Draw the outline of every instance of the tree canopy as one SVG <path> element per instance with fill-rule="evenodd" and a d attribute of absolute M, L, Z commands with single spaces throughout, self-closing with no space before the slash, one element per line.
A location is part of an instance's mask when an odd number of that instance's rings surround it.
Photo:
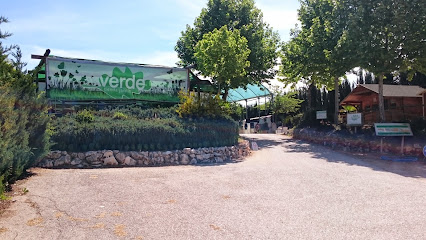
<path fill-rule="evenodd" d="M 339 0 L 335 1 L 327 0 L 302 0 L 299 12 L 299 18 L 302 28 L 293 30 L 292 39 L 283 46 L 283 64 L 281 71 L 284 77 L 283 81 L 287 83 L 294 83 L 301 79 L 317 85 L 330 87 L 333 79 L 336 90 L 338 85 L 338 78 L 355 67 L 361 67 L 373 73 L 379 80 L 379 99 L 380 119 L 384 122 L 383 80 L 384 74 L 409 71 L 409 79 L 416 71 L 425 72 L 426 32 L 425 28 L 426 20 L 426 7 L 422 0 L 407 1 L 403 0 L 379 0 L 375 1 L 365 0 Z M 336 94 L 336 105 L 338 99 Z"/>
<path fill-rule="evenodd" d="M 254 0 L 209 0 L 206 8 L 203 8 L 199 16 L 195 19 L 193 28 L 187 24 L 186 30 L 181 33 L 181 37 L 178 40 L 175 48 L 181 61 L 180 64 L 184 66 L 194 65 L 198 70 L 198 63 L 195 54 L 195 47 L 199 41 L 203 39 L 204 34 L 210 33 L 215 29 L 219 29 L 225 26 L 230 31 L 239 30 L 240 34 L 247 40 L 247 45 L 250 52 L 247 60 L 251 63 L 245 69 L 245 75 L 237 78 L 241 86 L 245 86 L 249 83 L 259 83 L 268 79 L 272 79 L 276 75 L 276 71 L 273 68 L 276 64 L 278 56 L 278 48 L 280 40 L 278 35 L 268 24 L 263 21 L 263 14 L 255 5 Z"/>
<path fill-rule="evenodd" d="M 390 73 L 409 72 L 410 79 L 416 71 L 425 73 L 426 54 L 426 6 L 422 0 L 382 0 L 378 1 L 358 0 L 346 0 L 345 7 L 349 20 L 347 28 L 349 33 L 348 37 L 356 46 L 356 51 L 354 55 L 358 61 L 359 66 L 375 74 L 379 81 L 379 104 L 380 120 L 385 121 L 384 103 L 383 94 L 383 79 L 386 74 Z"/>
<path fill-rule="evenodd" d="M 241 86 L 241 82 L 237 80 L 246 74 L 245 69 L 250 66 L 250 62 L 247 59 L 250 52 L 248 48 L 246 38 L 241 36 L 239 30 L 229 31 L 226 25 L 219 29 L 220 30 L 215 29 L 211 32 L 204 35 L 202 40 L 197 43 L 194 55 L 198 64 L 198 68 L 203 75 L 212 77 L 213 82 L 219 87 L 219 90 L 224 90 L 223 100 L 226 100 L 229 89 L 237 88 Z"/>

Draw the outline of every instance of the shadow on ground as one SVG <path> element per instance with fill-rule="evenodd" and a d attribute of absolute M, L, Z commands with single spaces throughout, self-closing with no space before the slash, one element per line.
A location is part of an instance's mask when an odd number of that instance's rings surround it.
<path fill-rule="evenodd" d="M 249 141 L 250 143 L 250 144 L 255 141 L 260 149 L 267 148 L 271 148 L 275 146 L 279 145 L 283 143 L 282 140 L 263 139 L 262 140 L 262 135 L 265 135 L 263 134 L 244 134 L 246 135 L 241 135 L 242 138 Z M 268 135 L 267 133 L 266 135 Z M 251 148 L 251 144 L 250 146 Z"/>
<path fill-rule="evenodd" d="M 402 176 L 414 178 L 426 178 L 426 164 L 421 158 L 416 162 L 396 162 L 381 160 L 380 157 L 380 153 L 355 153 L 345 152 L 339 149 L 335 150 L 316 144 L 306 142 L 301 140 L 287 139 L 283 139 L 282 142 L 285 147 L 285 152 L 302 152 L 311 153 L 316 158 L 325 160 L 329 162 L 340 163 L 344 163 L 349 165 L 353 165 L 367 167 L 376 171 L 389 172 L 397 174 Z M 345 156 L 351 156 L 350 158 L 344 157 Z"/>

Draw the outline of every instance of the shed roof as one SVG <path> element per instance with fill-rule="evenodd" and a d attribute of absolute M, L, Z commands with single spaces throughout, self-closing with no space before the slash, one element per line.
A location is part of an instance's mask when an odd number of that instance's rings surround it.
<path fill-rule="evenodd" d="M 409 97 L 420 98 L 422 92 L 426 90 L 418 86 L 396 85 L 383 85 L 383 97 Z M 371 92 L 378 94 L 379 92 L 379 84 L 359 84 L 340 104 L 342 105 L 353 104 L 362 102 L 362 98 L 366 95 L 371 94 Z"/>
<path fill-rule="evenodd" d="M 424 89 L 418 86 L 397 85 L 383 85 L 383 96 L 386 97 L 419 97 L 418 95 L 426 89 Z M 362 84 L 357 87 L 361 86 L 370 90 L 376 93 L 379 93 L 379 84 Z"/>

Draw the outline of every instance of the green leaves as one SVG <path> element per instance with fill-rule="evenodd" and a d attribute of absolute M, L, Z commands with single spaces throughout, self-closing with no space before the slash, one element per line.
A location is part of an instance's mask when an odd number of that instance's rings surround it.
<path fill-rule="evenodd" d="M 198 67 L 202 74 L 206 76 L 210 76 L 220 88 L 226 91 L 232 88 L 243 87 L 246 85 L 238 79 L 246 74 L 246 68 L 250 66 L 250 63 L 247 59 L 250 53 L 247 44 L 247 38 L 240 36 L 239 30 L 228 31 L 226 25 L 221 28 L 213 30 L 213 32 L 205 34 L 202 40 L 198 42 L 195 48 L 195 56 Z"/>
<path fill-rule="evenodd" d="M 58 118 L 53 121 L 53 125 L 56 130 L 51 139 L 57 144 L 53 148 L 57 150 L 76 151 L 99 150 L 104 149 L 133 151 L 146 150 L 154 151 L 157 150 L 170 150 L 192 146 L 198 147 L 200 143 L 214 143 L 221 146 L 234 144 L 235 140 L 238 135 L 237 126 L 235 122 L 231 120 L 221 120 L 195 119 L 191 120 L 178 118 L 174 108 L 153 108 L 144 110 L 137 107 L 130 108 L 114 109 L 109 111 L 95 112 L 96 116 L 91 122 L 83 121 L 80 124 L 76 119 L 76 115 L 68 115 Z M 89 114 L 85 114 L 78 113 L 77 115 L 87 116 Z M 212 146 L 207 144 L 206 147 Z"/>
<path fill-rule="evenodd" d="M 273 31 L 263 20 L 262 13 L 255 5 L 254 0 L 209 0 L 206 8 L 201 11 L 200 16 L 195 19 L 193 28 L 187 25 L 186 30 L 181 33 L 182 35 L 175 46 L 178 56 L 181 60 L 180 64 L 186 66 L 195 64 L 199 64 L 196 59 L 194 47 L 202 40 L 205 34 L 209 33 L 224 26 L 230 31 L 239 30 L 241 35 L 247 40 L 247 46 L 250 51 L 247 59 L 250 63 L 243 75 L 238 77 L 234 82 L 239 82 L 238 85 L 244 86 L 249 83 L 258 84 L 263 81 L 274 78 L 276 71 L 273 69 L 276 64 L 278 56 L 279 37 L 278 33 Z"/>

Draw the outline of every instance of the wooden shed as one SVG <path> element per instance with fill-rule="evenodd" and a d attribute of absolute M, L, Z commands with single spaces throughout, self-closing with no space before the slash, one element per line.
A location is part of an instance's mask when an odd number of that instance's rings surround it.
<path fill-rule="evenodd" d="M 385 117 L 387 122 L 396 122 L 410 120 L 418 118 L 425 117 L 425 112 L 424 99 L 426 95 L 426 90 L 418 86 L 396 85 L 383 85 L 383 91 L 385 110 Z M 371 124 L 379 121 L 378 95 L 379 89 L 379 84 L 360 84 L 339 104 L 343 106 L 348 105 L 355 106 L 359 112 L 363 113 L 363 119 L 365 124 Z"/>

